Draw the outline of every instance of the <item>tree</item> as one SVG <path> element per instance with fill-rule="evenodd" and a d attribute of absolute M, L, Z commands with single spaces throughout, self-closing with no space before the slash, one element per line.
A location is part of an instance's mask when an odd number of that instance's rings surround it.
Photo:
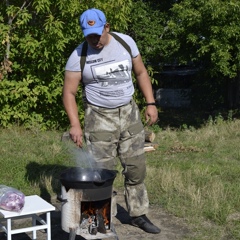
<path fill-rule="evenodd" d="M 0 51 L 1 55 L 0 80 L 0 126 L 8 126 L 15 123 L 22 124 L 27 127 L 37 124 L 44 129 L 63 126 L 66 127 L 68 122 L 61 100 L 64 68 L 67 59 L 75 47 L 84 39 L 78 23 L 80 14 L 85 10 L 92 7 L 100 8 L 105 11 L 114 29 L 126 29 L 131 7 L 131 0 L 115 0 L 103 1 L 85 0 L 81 1 L 77 0 L 58 0 L 54 1 L 48 0 L 6 0 L 0 2 L 0 25 L 1 33 L 0 37 L 1 43 Z"/>
<path fill-rule="evenodd" d="M 169 39 L 168 48 L 172 58 L 174 57 L 180 63 L 185 64 L 190 62 L 199 66 L 212 78 L 207 78 L 207 82 L 208 89 L 214 85 L 222 86 L 218 89 L 222 90 L 226 86 L 225 81 L 237 91 L 234 98 L 229 99 L 229 107 L 235 107 L 239 105 L 240 69 L 240 40 L 240 27 L 239 23 L 240 17 L 240 2 L 235 0 L 208 0 L 210 1 L 200 0 L 196 1 L 190 0 L 185 0 L 174 4 L 171 10 L 171 18 L 167 25 L 167 31 L 164 36 L 164 40 Z M 216 92 L 215 99 L 219 93 L 221 92 Z M 208 91 L 209 95 L 213 93 Z M 232 93 L 229 94 L 233 97 Z"/>
<path fill-rule="evenodd" d="M 157 82 L 154 78 L 154 74 L 159 70 L 158 63 L 160 60 L 160 54 L 162 45 L 161 44 L 161 35 L 163 31 L 162 25 L 163 17 L 161 13 L 157 10 L 151 6 L 151 1 L 136 0 L 133 3 L 130 14 L 131 18 L 128 24 L 128 28 L 126 33 L 132 37 L 136 42 L 146 67 L 151 78 L 153 84 Z M 142 114 L 144 120 L 145 103 L 143 100 L 142 95 L 139 89 L 134 78 L 135 90 L 134 98 L 139 106 Z"/>

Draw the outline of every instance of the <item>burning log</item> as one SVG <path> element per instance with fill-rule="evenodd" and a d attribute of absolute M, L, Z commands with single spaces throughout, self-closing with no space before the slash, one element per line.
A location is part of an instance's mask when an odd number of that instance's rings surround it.
<path fill-rule="evenodd" d="M 96 235 L 98 231 L 98 220 L 97 220 L 95 215 L 93 215 L 89 217 L 89 233 L 92 235 Z"/>
<path fill-rule="evenodd" d="M 82 205 L 82 211 L 80 224 L 80 228 L 86 230 L 84 231 L 92 235 L 96 235 L 98 232 L 104 234 L 108 231 L 105 230 L 109 229 L 109 219 L 108 219 L 110 212 L 110 208 L 109 201 L 106 202 L 108 203 L 102 204 L 98 204 L 101 202 L 96 203 L 90 202 L 84 202 Z M 99 205 L 100 206 L 95 206 L 97 205 Z"/>
<path fill-rule="evenodd" d="M 103 216 L 100 212 L 99 214 L 97 209 L 96 213 L 97 212 L 96 214 L 89 215 L 85 213 L 82 214 L 82 220 L 80 226 L 83 229 L 88 229 L 88 233 L 92 235 L 96 235 L 98 232 L 101 233 L 105 234 L 106 232 L 106 230 L 105 221 Z"/>
<path fill-rule="evenodd" d="M 97 227 L 98 232 L 105 234 L 106 232 L 106 227 L 104 223 L 105 222 L 104 219 L 103 215 L 99 213 L 98 212 L 96 216 L 98 223 L 98 229 Z"/>

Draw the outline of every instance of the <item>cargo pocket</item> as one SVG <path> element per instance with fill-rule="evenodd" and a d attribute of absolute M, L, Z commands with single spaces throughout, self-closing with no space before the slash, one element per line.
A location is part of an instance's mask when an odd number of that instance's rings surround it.
<path fill-rule="evenodd" d="M 97 132 L 91 133 L 90 131 L 90 135 L 89 138 L 90 142 L 111 142 L 112 140 L 113 134 L 110 132 Z"/>
<path fill-rule="evenodd" d="M 131 136 L 135 135 L 139 133 L 143 130 L 143 126 L 141 122 L 139 122 L 133 125 L 128 128 L 128 132 Z"/>
<path fill-rule="evenodd" d="M 114 136 L 113 132 L 89 132 L 89 137 L 87 142 L 88 148 L 93 155 L 95 160 L 95 161 L 99 163 L 98 167 L 102 168 L 113 169 L 115 168 L 116 163 L 115 158 L 117 154 L 116 143 L 115 145 L 116 140 L 114 140 Z"/>

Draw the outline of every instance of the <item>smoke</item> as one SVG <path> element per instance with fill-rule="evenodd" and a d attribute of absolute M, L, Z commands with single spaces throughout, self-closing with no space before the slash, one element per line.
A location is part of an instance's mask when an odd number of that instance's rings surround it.
<path fill-rule="evenodd" d="M 72 150 L 72 156 L 76 164 L 76 167 L 86 168 L 95 169 L 97 167 L 97 163 L 94 158 L 92 154 L 87 151 L 88 150 L 84 148 L 80 148 L 74 147 Z"/>
<path fill-rule="evenodd" d="M 75 145 L 70 141 L 68 142 L 66 142 L 67 152 L 68 150 L 71 159 L 76 167 L 82 168 L 85 169 L 93 169 L 91 170 L 97 169 L 100 171 L 103 167 L 102 168 L 102 163 L 96 161 L 94 157 L 87 149 L 87 147 L 80 148 Z"/>

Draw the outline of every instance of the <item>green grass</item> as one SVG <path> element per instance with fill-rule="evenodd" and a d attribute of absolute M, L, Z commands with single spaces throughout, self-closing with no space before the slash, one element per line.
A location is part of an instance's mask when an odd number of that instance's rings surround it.
<path fill-rule="evenodd" d="M 207 124 L 197 130 L 192 128 L 181 131 L 167 129 L 158 133 L 157 140 L 159 144 L 157 151 L 148 154 L 148 172 L 147 183 L 151 201 L 155 204 L 160 204 L 170 212 L 185 219 L 194 226 L 196 233 L 195 237 L 192 236 L 188 239 L 240 239 L 240 199 L 239 195 L 240 185 L 240 171 L 239 158 L 240 150 L 239 146 L 240 138 L 240 120 L 233 121 L 224 121 Z M 158 188 L 159 194 L 155 194 Z"/>
<path fill-rule="evenodd" d="M 196 127 L 191 127 L 187 124 L 178 128 L 167 127 L 163 128 L 154 126 L 153 129 L 156 133 L 155 141 L 158 145 L 157 151 L 147 152 L 147 174 L 146 183 L 151 204 L 162 207 L 174 215 L 183 218 L 188 224 L 192 234 L 185 239 L 198 240 L 208 239 L 212 240 L 227 239 L 240 239 L 240 146 L 240 120 L 225 120 L 217 118 L 213 121 L 208 121 Z M 11 186 L 20 190 L 26 195 L 37 194 L 47 199 L 55 196 L 60 192 L 59 175 L 67 166 L 75 166 L 76 150 L 73 146 L 61 141 L 62 132 L 55 131 L 43 132 L 35 130 L 26 131 L 18 126 L 11 129 L 0 129 L 0 184 Z M 121 174 L 118 174 L 113 184 L 116 189 L 122 189 L 123 181 Z M 118 171 L 121 172 L 120 165 Z"/>

